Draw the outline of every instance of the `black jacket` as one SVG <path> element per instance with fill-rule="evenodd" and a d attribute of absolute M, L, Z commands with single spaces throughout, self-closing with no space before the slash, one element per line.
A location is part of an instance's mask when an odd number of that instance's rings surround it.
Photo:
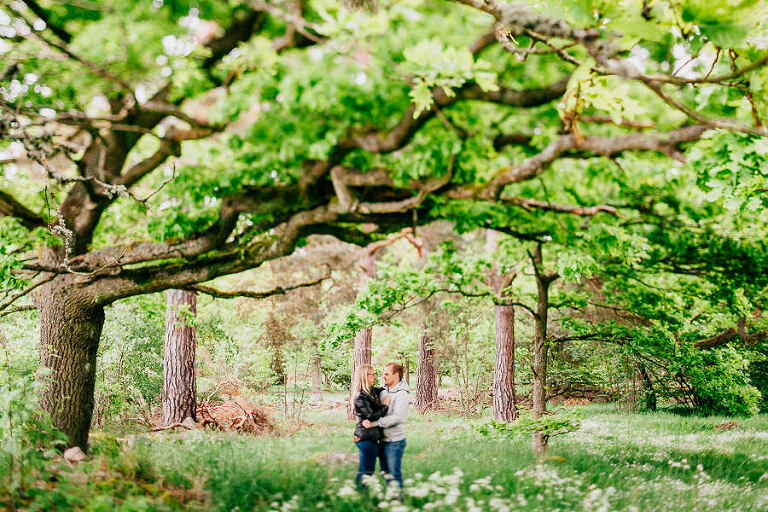
<path fill-rule="evenodd" d="M 358 419 L 354 434 L 362 440 L 375 441 L 381 440 L 383 436 L 381 427 L 364 428 L 361 421 L 366 420 L 375 421 L 386 415 L 388 407 L 381 404 L 380 399 L 381 393 L 384 388 L 378 387 L 372 387 L 370 395 L 364 391 L 360 392 L 355 399 L 354 405 L 355 413 Z"/>

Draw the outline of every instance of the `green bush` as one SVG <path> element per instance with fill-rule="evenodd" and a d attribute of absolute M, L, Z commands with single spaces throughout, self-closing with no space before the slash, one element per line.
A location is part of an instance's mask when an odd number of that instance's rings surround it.
<path fill-rule="evenodd" d="M 682 358 L 682 366 L 686 379 L 693 388 L 696 405 L 705 413 L 745 416 L 752 416 L 758 413 L 762 397 L 760 391 L 751 383 L 748 372 L 749 360 L 733 347 L 727 346 L 708 350 L 699 350 L 692 347 Z"/>
<path fill-rule="evenodd" d="M 120 417 L 140 415 L 159 403 L 162 386 L 164 325 L 165 321 L 165 307 L 162 293 L 134 298 L 122 301 L 107 309 L 106 320 L 99 348 L 95 397 L 94 424 L 105 425 Z"/>
<path fill-rule="evenodd" d="M 761 412 L 768 412 L 768 344 L 763 343 L 755 347 L 754 353 L 754 358 L 749 365 L 749 379 L 762 395 L 762 401 L 760 405 Z"/>
<path fill-rule="evenodd" d="M 37 398 L 37 393 L 46 376 L 42 370 L 36 375 L 34 369 L 36 365 L 30 363 L 30 351 L 26 343 L 10 344 L 0 330 L 0 506 L 5 505 L 12 511 L 19 503 L 26 503 L 35 495 L 44 494 L 46 490 L 33 487 L 34 482 L 48 478 L 52 475 L 46 463 L 58 453 L 57 448 L 63 447 L 67 436 L 53 428 L 50 419 L 40 411 Z"/>

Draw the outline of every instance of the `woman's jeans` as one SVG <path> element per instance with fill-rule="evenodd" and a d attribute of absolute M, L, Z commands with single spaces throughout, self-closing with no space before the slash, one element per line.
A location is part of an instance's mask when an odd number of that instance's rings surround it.
<path fill-rule="evenodd" d="M 391 475 L 394 480 L 398 483 L 402 490 L 403 482 L 401 470 L 401 466 L 403 454 L 406 447 L 406 440 L 399 440 L 401 441 L 385 442 L 382 443 L 383 447 L 382 470 Z"/>
<path fill-rule="evenodd" d="M 359 468 L 356 478 L 357 485 L 361 485 L 363 475 L 371 475 L 375 472 L 376 460 L 379 454 L 379 443 L 375 441 L 362 440 L 355 443 L 360 452 Z"/>

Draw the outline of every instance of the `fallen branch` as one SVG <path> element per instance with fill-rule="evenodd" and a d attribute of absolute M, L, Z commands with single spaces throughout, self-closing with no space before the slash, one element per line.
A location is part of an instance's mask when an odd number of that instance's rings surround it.
<path fill-rule="evenodd" d="M 155 432 L 168 430 L 179 427 L 182 427 L 188 430 L 193 430 L 193 428 L 189 426 L 182 423 L 175 423 L 170 425 L 157 427 L 156 427 L 150 430 L 153 432 Z"/>

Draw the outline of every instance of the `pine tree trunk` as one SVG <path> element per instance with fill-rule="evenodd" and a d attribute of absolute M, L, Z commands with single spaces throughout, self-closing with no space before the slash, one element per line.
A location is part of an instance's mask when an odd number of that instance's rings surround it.
<path fill-rule="evenodd" d="M 352 406 L 352 402 L 354 391 L 354 377 L 358 367 L 364 364 L 371 364 L 372 329 L 364 329 L 357 333 L 354 339 L 354 343 L 352 363 L 352 381 L 350 385 L 350 400 L 347 409 L 347 413 L 348 419 L 355 419 L 355 414 Z M 367 250 L 363 250 L 360 261 L 360 265 L 361 271 L 359 279 L 359 289 L 364 290 L 368 279 L 375 279 L 376 275 L 376 264 L 374 252 Z"/>
<path fill-rule="evenodd" d="M 196 312 L 196 292 L 172 289 L 167 291 L 166 325 L 165 329 L 162 401 L 162 420 L 165 425 L 181 422 L 188 417 L 196 420 L 195 342 L 196 331 L 192 321 Z"/>
<path fill-rule="evenodd" d="M 416 374 L 417 379 L 416 384 L 416 407 L 421 411 L 432 410 L 436 408 L 438 403 L 437 372 L 435 362 L 435 347 L 426 325 L 422 325 L 422 333 L 419 340 L 418 351 L 418 360 Z"/>
<path fill-rule="evenodd" d="M 494 420 L 504 422 L 510 422 L 518 419 L 518 410 L 514 379 L 515 358 L 514 319 L 514 307 L 507 305 L 495 305 L 495 329 L 496 343 L 493 388 L 492 387 Z"/>
<path fill-rule="evenodd" d="M 352 371 L 352 380 L 350 388 L 350 398 L 353 398 L 354 377 L 358 367 L 364 364 L 370 364 L 372 355 L 372 329 L 364 329 L 357 333 L 354 340 Z M 348 409 L 348 419 L 354 419 L 355 414 L 350 402 Z"/>
<path fill-rule="evenodd" d="M 495 318 L 495 359 L 492 392 L 494 420 L 504 422 L 510 422 L 518 419 L 518 411 L 514 377 L 515 365 L 514 306 L 503 304 L 509 294 L 505 290 L 511 283 L 516 274 L 502 275 L 498 265 L 495 261 L 492 266 L 490 279 L 497 303 L 494 308 Z M 493 230 L 486 230 L 486 250 L 491 257 L 496 250 L 499 233 Z"/>
<path fill-rule="evenodd" d="M 72 278 L 64 277 L 42 286 L 33 296 L 40 315 L 40 325 L 39 366 L 50 370 L 49 374 L 41 378 L 44 384 L 40 394 L 40 406 L 52 419 L 54 426 L 68 435 L 68 446 L 76 446 L 86 451 L 94 404 L 94 393 L 98 345 L 104 322 L 104 307 L 94 305 L 94 299 L 72 286 Z"/>

